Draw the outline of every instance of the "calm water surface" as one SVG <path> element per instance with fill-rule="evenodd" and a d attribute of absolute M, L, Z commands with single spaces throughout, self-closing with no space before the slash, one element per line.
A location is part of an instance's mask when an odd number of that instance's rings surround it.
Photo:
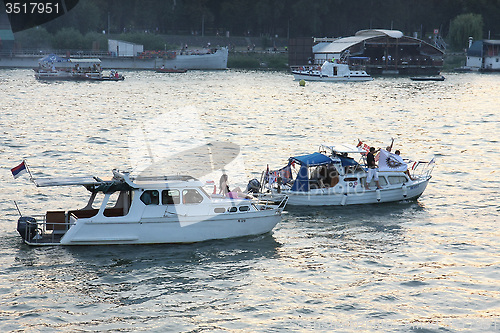
<path fill-rule="evenodd" d="M 0 232 L 0 329 L 4 332 L 94 332 L 98 331 L 151 332 L 500 332 L 500 271 L 498 218 L 500 209 L 499 136 L 500 75 L 448 74 L 445 82 L 413 82 L 406 78 L 376 78 L 373 82 L 340 84 L 310 83 L 301 88 L 287 72 L 197 71 L 174 75 L 140 71 L 125 72 L 125 82 L 38 82 L 30 70 L 0 70 L 0 152 L 2 168 L 0 172 Z M 355 144 L 359 139 L 376 146 L 387 146 L 392 136 L 404 156 L 422 159 L 438 158 L 431 182 L 419 201 L 353 207 L 297 209 L 289 208 L 273 234 L 188 245 L 69 247 L 31 248 L 22 244 L 15 229 L 18 214 L 12 201 L 17 201 L 22 212 L 28 215 L 51 209 L 82 207 L 87 197 L 81 189 L 47 189 L 34 187 L 25 176 L 14 181 L 9 170 L 26 158 L 36 178 L 79 175 L 109 176 L 112 168 L 140 170 L 145 155 L 158 160 L 212 140 L 228 141 L 240 145 L 242 154 L 233 164 L 232 184 L 245 186 L 248 179 L 258 177 L 268 163 L 272 168 L 284 165 L 289 156 L 317 151 L 318 144 L 338 142 Z"/>

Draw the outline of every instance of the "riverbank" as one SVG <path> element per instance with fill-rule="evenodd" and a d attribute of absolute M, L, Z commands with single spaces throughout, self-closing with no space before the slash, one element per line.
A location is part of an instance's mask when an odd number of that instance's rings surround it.
<path fill-rule="evenodd" d="M 206 60 L 201 62 L 191 57 L 193 64 L 183 61 L 175 64 L 176 68 L 199 69 L 223 69 L 227 68 L 240 69 L 288 70 L 288 52 L 282 50 L 275 51 L 228 51 L 226 66 L 224 57 L 214 57 L 211 61 L 215 62 L 209 66 Z M 102 62 L 103 68 L 126 69 L 153 69 L 162 65 L 158 60 L 150 59 L 146 65 L 146 59 L 139 59 L 135 57 L 112 57 L 88 54 L 90 58 L 100 58 Z M 7 56 L 0 57 L 0 67 L 7 68 L 32 68 L 37 66 L 40 56 L 31 55 L 33 56 L 17 56 L 13 57 Z M 465 64 L 466 56 L 459 53 L 451 53 L 444 56 L 443 72 L 451 72 Z M 185 57 L 184 61 L 190 58 Z"/>

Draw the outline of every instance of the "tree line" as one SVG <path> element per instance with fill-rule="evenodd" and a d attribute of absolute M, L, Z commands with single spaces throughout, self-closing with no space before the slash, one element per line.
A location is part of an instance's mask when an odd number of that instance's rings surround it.
<path fill-rule="evenodd" d="M 433 34 L 436 28 L 445 39 L 453 28 L 452 21 L 461 15 L 471 15 L 476 19 L 475 38 L 489 37 L 500 39 L 500 1 L 496 0 L 316 0 L 144 0 L 80 0 L 77 6 L 67 14 L 43 26 L 49 33 L 54 34 L 64 28 L 74 28 L 82 34 L 109 32 L 113 34 L 128 33 L 173 34 L 249 36 L 268 36 L 286 38 L 313 36 L 318 37 L 336 37 L 353 35 L 356 31 L 373 28 L 402 30 L 406 35 L 421 37 Z M 457 44 L 464 42 L 459 38 Z"/>

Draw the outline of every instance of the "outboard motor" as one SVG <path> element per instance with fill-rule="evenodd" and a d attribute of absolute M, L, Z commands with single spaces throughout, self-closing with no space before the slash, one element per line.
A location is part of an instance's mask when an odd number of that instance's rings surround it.
<path fill-rule="evenodd" d="M 26 241 L 31 241 L 36 234 L 37 228 L 37 223 L 35 218 L 26 216 L 22 216 L 18 219 L 17 230 L 25 242 Z"/>
<path fill-rule="evenodd" d="M 246 188 L 247 193 L 259 193 L 261 186 L 260 182 L 256 179 L 255 178 L 251 180 L 250 180 L 247 186 L 247 190 Z"/>

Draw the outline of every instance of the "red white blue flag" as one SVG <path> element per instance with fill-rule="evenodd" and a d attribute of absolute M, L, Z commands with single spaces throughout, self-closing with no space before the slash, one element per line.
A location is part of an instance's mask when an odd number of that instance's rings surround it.
<path fill-rule="evenodd" d="M 22 174 L 27 173 L 27 170 L 26 165 L 24 160 L 22 163 L 15 167 L 11 169 L 12 174 L 15 179 L 22 175 Z"/>

